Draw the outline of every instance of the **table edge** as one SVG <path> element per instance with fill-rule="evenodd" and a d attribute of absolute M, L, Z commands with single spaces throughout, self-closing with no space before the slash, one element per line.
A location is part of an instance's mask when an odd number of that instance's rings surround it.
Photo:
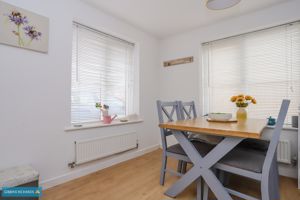
<path fill-rule="evenodd" d="M 176 125 L 159 124 L 160 129 L 161 128 L 173 130 L 178 131 L 184 131 L 191 132 L 199 134 L 208 134 L 214 136 L 234 137 L 244 138 L 261 139 L 262 137 L 262 133 L 266 126 L 260 131 L 260 135 L 254 133 L 248 132 L 244 132 L 242 133 L 238 131 L 221 130 L 215 129 L 200 128 L 196 128 L 190 127 L 192 128 L 181 127 L 177 125 L 177 127 L 173 127 Z M 246 137 L 242 137 L 242 135 L 244 136 L 248 136 Z M 230 132 L 231 132 L 231 134 L 227 133 Z M 214 133 L 217 132 L 219 133 Z"/>

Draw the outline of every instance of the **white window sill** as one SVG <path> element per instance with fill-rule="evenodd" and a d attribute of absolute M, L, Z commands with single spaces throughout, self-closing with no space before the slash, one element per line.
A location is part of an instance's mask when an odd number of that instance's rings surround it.
<path fill-rule="evenodd" d="M 131 124 L 141 123 L 144 121 L 141 119 L 136 119 L 125 122 L 122 122 L 117 119 L 112 122 L 113 123 L 107 124 L 102 123 L 104 122 L 98 122 L 82 124 L 83 125 L 77 126 L 73 125 L 65 128 L 65 130 L 66 132 L 80 130 L 86 129 L 99 128 L 104 127 L 119 126 Z"/>
<path fill-rule="evenodd" d="M 295 128 L 288 124 L 286 124 L 283 126 L 283 130 L 291 130 L 298 131 L 298 128 Z M 269 126 L 268 124 L 267 128 L 275 129 L 274 128 L 276 127 L 274 126 Z"/>

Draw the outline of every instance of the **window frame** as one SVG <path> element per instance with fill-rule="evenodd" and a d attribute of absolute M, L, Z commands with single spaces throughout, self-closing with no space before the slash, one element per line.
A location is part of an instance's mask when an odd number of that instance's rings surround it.
<path fill-rule="evenodd" d="M 205 54 L 204 48 L 204 44 L 205 44 L 217 41 L 222 40 L 233 38 L 249 34 L 262 31 L 284 26 L 292 25 L 298 23 L 299 25 L 300 21 L 300 20 L 296 20 L 298 21 L 294 21 L 281 24 L 273 26 L 270 26 L 253 30 L 252 31 L 244 32 L 233 35 L 231 35 L 227 37 L 214 39 L 209 41 L 201 42 L 200 46 L 199 56 L 200 54 L 200 60 L 199 64 L 201 81 L 200 82 L 201 86 L 200 87 L 200 97 L 201 101 L 202 115 L 205 115 L 209 113 L 209 107 L 210 109 L 209 102 L 209 64 L 205 64 L 204 54 Z M 285 121 L 285 126 L 289 129 L 291 125 L 291 122 L 287 123 L 287 121 Z M 300 110 L 300 105 L 298 105 L 299 109 L 298 108 L 297 112 Z M 290 128 L 294 130 L 296 128 Z M 274 116 L 272 117 L 276 117 L 278 116 Z"/>
<path fill-rule="evenodd" d="M 139 84 L 139 74 L 140 68 L 139 70 L 140 64 L 139 60 L 140 54 L 140 46 L 139 42 L 125 35 L 120 34 L 116 34 L 115 32 L 95 26 L 83 23 L 79 21 L 72 21 L 72 35 L 71 40 L 73 37 L 73 27 L 74 25 L 78 25 L 87 28 L 85 29 L 90 29 L 91 31 L 100 33 L 112 38 L 116 38 L 118 40 L 125 41 L 125 42 L 133 44 L 132 63 L 132 68 L 133 72 L 132 77 L 133 77 L 132 90 L 132 105 L 131 112 L 127 114 L 127 110 L 125 108 L 126 115 L 131 114 L 133 114 L 139 116 L 140 111 L 139 92 L 140 85 Z M 102 119 L 90 121 L 72 122 L 72 101 L 70 98 L 70 104 L 69 109 L 70 117 L 69 121 L 72 126 L 72 127 L 76 127 L 89 126 L 89 124 L 100 124 L 100 126 L 98 125 L 95 127 L 102 127 Z M 72 78 L 71 78 L 70 91 L 70 96 L 72 99 Z M 72 70 L 73 66 L 71 60 L 71 77 L 72 77 Z M 126 102 L 124 107 L 127 107 L 128 102 Z M 73 56 L 72 49 L 71 51 L 71 57 Z M 72 42 L 71 48 L 73 49 L 73 44 Z"/>

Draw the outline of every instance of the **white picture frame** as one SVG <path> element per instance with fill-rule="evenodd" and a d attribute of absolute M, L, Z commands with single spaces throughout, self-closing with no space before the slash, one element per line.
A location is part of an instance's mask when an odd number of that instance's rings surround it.
<path fill-rule="evenodd" d="M 18 7 L 4 2 L 0 0 L 0 43 L 21 48 L 27 49 L 44 53 L 48 53 L 49 33 L 49 20 L 48 18 Z"/>

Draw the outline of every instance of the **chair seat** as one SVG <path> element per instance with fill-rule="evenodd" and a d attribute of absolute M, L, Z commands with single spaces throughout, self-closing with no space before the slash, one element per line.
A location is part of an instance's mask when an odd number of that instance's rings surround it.
<path fill-rule="evenodd" d="M 200 154 L 202 156 L 204 156 L 210 152 L 214 147 L 214 145 L 200 141 L 191 141 L 192 143 Z M 167 152 L 169 152 L 177 154 L 184 155 L 186 156 L 186 154 L 182 147 L 178 144 L 176 144 L 167 148 Z"/>
<path fill-rule="evenodd" d="M 258 150 L 266 152 L 268 149 L 270 143 L 269 141 L 253 139 L 246 139 L 242 141 L 238 146 L 238 147 L 242 147 L 252 149 Z"/>
<path fill-rule="evenodd" d="M 203 142 L 212 144 L 216 145 L 217 144 L 224 139 L 222 138 L 224 137 L 218 136 L 209 135 L 205 134 L 201 134 L 190 132 L 189 135 L 189 139 L 192 140 L 202 141 Z"/>
<path fill-rule="evenodd" d="M 219 161 L 220 164 L 224 164 L 233 167 L 253 172 L 258 173 L 262 173 L 262 170 L 264 162 L 266 155 L 266 151 L 257 150 L 257 149 L 241 147 L 238 147 L 232 150 L 232 151 Z"/>

